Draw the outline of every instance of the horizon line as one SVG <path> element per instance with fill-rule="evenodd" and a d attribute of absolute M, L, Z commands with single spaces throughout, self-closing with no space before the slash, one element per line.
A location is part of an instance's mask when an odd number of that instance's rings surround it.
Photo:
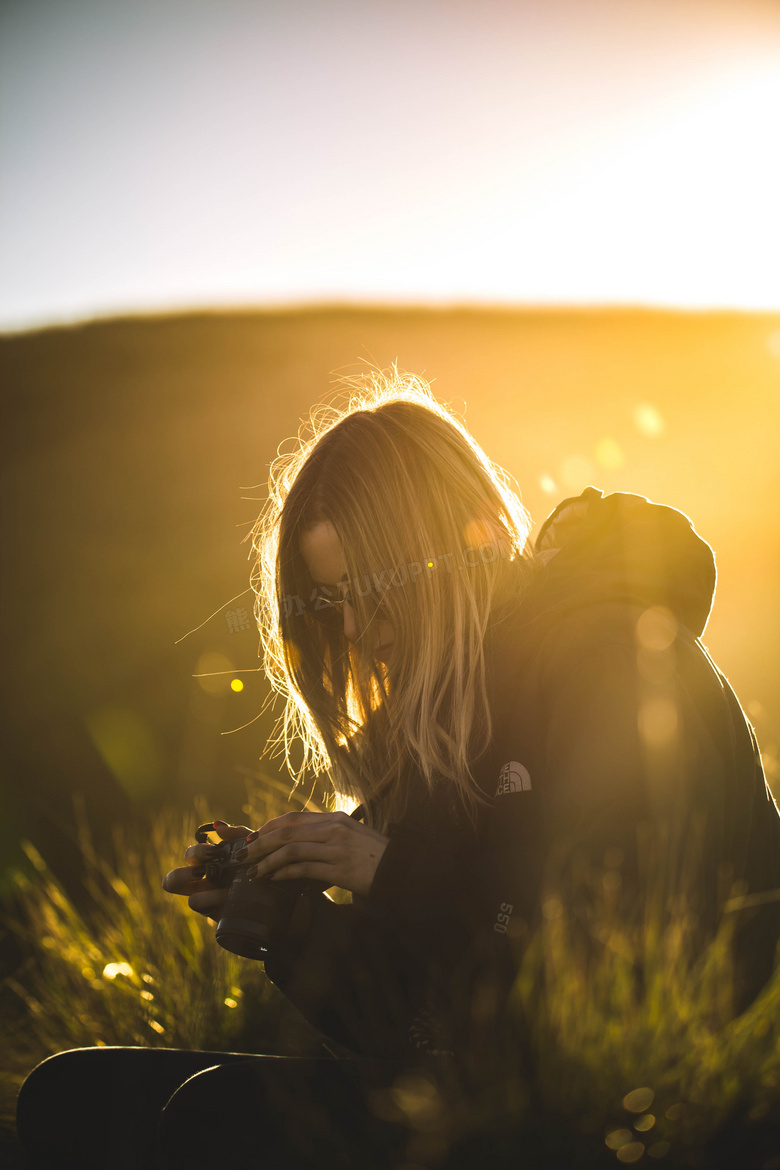
<path fill-rule="evenodd" d="M 457 313 L 556 314 L 637 314 L 683 316 L 780 317 L 780 307 L 723 305 L 682 305 L 664 302 L 491 300 L 485 299 L 432 299 L 418 300 L 402 298 L 352 299 L 340 296 L 218 303 L 196 302 L 164 307 L 108 309 L 104 312 L 56 316 L 16 323 L 0 321 L 0 337 L 13 337 L 113 323 L 136 321 L 166 320 L 202 316 L 225 317 L 246 315 L 307 314 L 330 311 L 371 312 Z"/>

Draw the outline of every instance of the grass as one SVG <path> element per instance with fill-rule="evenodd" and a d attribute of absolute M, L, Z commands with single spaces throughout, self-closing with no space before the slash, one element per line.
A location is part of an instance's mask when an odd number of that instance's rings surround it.
<path fill-rule="evenodd" d="M 27 954 L 22 966 L 2 983 L 0 1029 L 4 1055 L 0 1083 L 0 1133 L 12 1133 L 16 1091 L 34 1065 L 52 1053 L 74 1047 L 120 1045 L 256 1052 L 293 1051 L 302 1054 L 317 1048 L 319 1039 L 266 978 L 261 965 L 231 954 L 214 943 L 214 924 L 189 909 L 186 899 L 165 894 L 160 885 L 163 874 L 181 863 L 185 844 L 194 842 L 197 813 L 209 819 L 204 803 L 184 819 L 180 812 L 166 811 L 156 819 L 144 840 L 129 839 L 120 827 L 115 828 L 114 847 L 118 862 L 114 870 L 96 851 L 85 828 L 80 833 L 85 895 L 83 907 L 75 907 L 31 841 L 22 844 L 32 872 L 14 874 L 19 909 L 6 925 L 17 932 Z M 248 807 L 249 823 L 258 824 L 279 812 L 282 803 L 276 790 L 268 787 L 257 808 Z"/>
<path fill-rule="evenodd" d="M 524 1150 L 531 1167 L 535 1150 L 544 1165 L 556 1166 L 559 1157 L 573 1166 L 650 1163 L 678 1166 L 752 1167 L 747 1151 L 752 1140 L 763 1151 L 756 1166 L 780 1170 L 780 966 L 748 1009 L 737 1015 L 734 1009 L 735 967 L 733 945 L 738 901 L 728 904 L 715 936 L 704 946 L 694 905 L 683 893 L 660 897 L 659 883 L 650 882 L 641 914 L 631 915 L 620 902 L 616 870 L 586 873 L 587 892 L 562 882 L 544 901 L 541 927 L 518 949 L 518 970 L 507 1010 L 491 999 L 489 986 L 472 998 L 471 1045 L 449 1084 L 420 1084 L 420 1101 L 437 1089 L 442 1100 L 423 1119 L 422 1129 L 457 1147 L 475 1133 L 495 1134 L 496 1166 L 503 1166 L 501 1150 Z M 745 1152 L 735 1161 L 717 1161 L 719 1145 L 727 1138 Z M 414 1129 L 414 1100 L 406 1115 Z"/>
<path fill-rule="evenodd" d="M 632 926 L 616 911 L 614 872 L 592 882 L 586 930 L 565 899 L 547 897 L 541 928 L 523 949 L 506 1019 L 487 993 L 473 1000 L 472 1045 L 462 1062 L 408 1074 L 376 1107 L 409 1127 L 408 1165 L 435 1166 L 477 1134 L 491 1133 L 510 1150 L 521 1134 L 536 1132 L 540 1150 L 550 1151 L 551 1133 L 571 1165 L 631 1164 L 706 1165 L 697 1154 L 737 1114 L 746 1125 L 780 1120 L 780 971 L 746 1012 L 735 1018 L 731 1006 L 733 915 L 724 917 L 719 934 L 704 951 L 696 950 L 695 918 L 684 901 L 665 917 L 650 912 Z M 22 913 L 15 925 L 27 944 L 27 960 L 3 985 L 1 1125 L 11 1133 L 14 1092 L 33 1065 L 50 1053 L 84 1045 L 139 1045 L 241 1051 L 315 1051 L 320 1040 L 266 980 L 261 965 L 233 956 L 214 944 L 214 926 L 160 889 L 161 874 L 176 865 L 197 821 L 171 812 L 159 817 L 143 843 L 115 831 L 116 869 L 109 867 L 82 831 L 86 908 L 75 908 L 31 842 L 24 843 L 32 874 L 15 876 Z M 248 824 L 259 824 L 279 811 L 278 792 L 268 787 L 258 808 L 247 807 Z"/>

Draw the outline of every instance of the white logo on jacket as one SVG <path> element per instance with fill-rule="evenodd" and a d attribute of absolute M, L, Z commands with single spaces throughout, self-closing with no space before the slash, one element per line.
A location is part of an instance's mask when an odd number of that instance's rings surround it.
<path fill-rule="evenodd" d="M 514 761 L 509 761 L 501 768 L 496 796 L 522 791 L 530 790 L 532 786 L 529 772 L 521 763 Z"/>

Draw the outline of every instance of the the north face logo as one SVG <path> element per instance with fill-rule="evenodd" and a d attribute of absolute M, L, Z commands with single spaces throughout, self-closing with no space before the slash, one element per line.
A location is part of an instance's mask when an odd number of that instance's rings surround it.
<path fill-rule="evenodd" d="M 532 786 L 529 772 L 523 765 L 516 761 L 512 761 L 507 763 L 501 768 L 496 796 L 504 795 L 509 793 L 530 790 Z"/>

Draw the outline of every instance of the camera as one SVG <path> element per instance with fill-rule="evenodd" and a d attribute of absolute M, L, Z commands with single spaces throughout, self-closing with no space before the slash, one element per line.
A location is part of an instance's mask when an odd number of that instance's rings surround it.
<path fill-rule="evenodd" d="M 229 888 L 216 929 L 216 940 L 224 949 L 251 959 L 263 959 L 275 941 L 285 936 L 298 896 L 305 892 L 326 890 L 327 883 L 305 879 L 276 882 L 264 877 L 249 878 L 246 871 L 254 863 L 250 861 L 237 862 L 235 856 L 247 843 L 242 839 L 234 841 L 222 841 L 214 850 L 212 856 L 205 866 L 205 876 L 213 886 Z M 206 843 L 214 825 L 210 822 L 199 826 L 194 836 L 198 843 Z"/>

